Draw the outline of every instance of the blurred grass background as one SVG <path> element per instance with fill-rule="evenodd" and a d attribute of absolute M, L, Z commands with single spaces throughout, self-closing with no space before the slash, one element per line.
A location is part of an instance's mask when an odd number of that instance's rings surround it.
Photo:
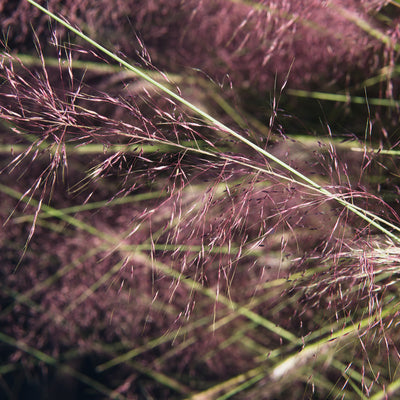
<path fill-rule="evenodd" d="M 394 1 L 331 2 L 256 1 L 65 1 L 47 1 L 46 6 L 166 87 L 343 200 L 364 211 L 391 232 L 391 238 L 325 194 L 314 190 L 282 167 L 172 99 L 146 81 L 118 65 L 25 1 L 2 3 L 2 23 L 0 183 L 1 208 L 0 393 L 6 399 L 38 398 L 117 399 L 247 399 L 392 398 L 398 391 L 399 250 L 396 239 L 399 230 L 398 109 L 398 36 L 399 4 Z"/>

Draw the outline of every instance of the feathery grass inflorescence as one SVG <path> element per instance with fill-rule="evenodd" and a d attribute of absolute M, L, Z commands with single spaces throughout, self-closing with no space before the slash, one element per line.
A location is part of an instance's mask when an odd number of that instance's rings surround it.
<path fill-rule="evenodd" d="M 397 142 L 387 134 L 383 114 L 375 113 L 379 132 L 369 104 L 368 124 L 358 139 L 348 142 L 336 137 L 329 122 L 320 128 L 328 132 L 327 137 L 296 136 L 284 126 L 294 120 L 281 109 L 287 92 L 304 80 L 310 90 L 314 79 L 327 79 L 322 70 L 311 79 L 298 73 L 303 64 L 289 59 L 276 76 L 284 79 L 272 95 L 270 119 L 262 122 L 236 99 L 255 85 L 270 86 L 271 74 L 267 72 L 286 45 L 300 39 L 292 34 L 301 28 L 305 43 L 319 43 L 320 25 L 332 16 L 332 5 L 297 12 L 296 2 L 246 2 L 242 1 L 186 3 L 160 2 L 158 11 L 144 6 L 133 22 L 142 30 L 136 37 L 138 54 L 122 52 L 142 63 L 134 65 L 30 0 L 32 4 L 58 21 L 52 35 L 53 51 L 41 46 L 43 32 L 37 32 L 36 45 L 40 62 L 7 49 L 2 53 L 0 105 L 2 126 L 1 158 L 2 242 L 1 303 L 2 380 L 1 389 L 7 397 L 24 394 L 18 376 L 41 385 L 41 396 L 55 397 L 60 391 L 99 398 L 280 398 L 385 398 L 398 390 L 398 333 L 398 201 L 392 195 L 397 172 L 393 154 L 379 154 L 379 148 Z M 389 40 L 391 21 L 381 29 L 371 13 L 384 7 L 366 2 L 352 3 L 335 16 L 346 28 L 339 37 L 328 29 L 321 37 L 333 48 L 349 57 L 353 39 L 362 37 L 367 45 L 358 47 L 360 57 L 380 49 L 382 56 L 363 71 L 357 84 L 382 69 L 389 47 L 392 62 L 396 55 L 396 35 Z M 211 35 L 210 23 L 219 29 L 213 54 L 205 56 L 193 34 Z M 164 49 L 156 44 L 161 32 L 176 44 L 176 55 L 160 63 Z M 59 42 L 64 26 L 97 50 Z M 233 82 L 228 89 L 214 84 L 207 76 L 221 80 L 221 59 L 225 60 Z M 181 72 L 177 66 L 193 50 L 193 65 L 206 74 Z M 259 25 L 266 15 L 280 27 L 273 43 L 266 40 L 271 32 Z M 258 64 L 242 62 L 254 54 L 256 41 L 265 60 Z M 338 70 L 321 53 L 338 85 L 347 69 Z M 145 22 L 158 18 L 147 46 Z M 88 27 L 98 26 L 102 19 L 88 15 Z M 176 73 L 168 75 L 154 68 L 155 63 Z M 185 14 L 193 25 L 177 24 Z M 80 2 L 76 9 L 88 11 L 88 3 Z M 123 7 L 110 17 L 111 26 L 116 20 Z M 10 26 L 24 14 L 20 8 Z M 111 59 L 129 70 L 115 68 Z M 245 80 L 244 64 L 252 76 Z M 219 21 L 230 16 L 224 29 Z M 102 1 L 93 10 L 103 9 Z M 128 37 L 121 36 L 121 47 Z"/>

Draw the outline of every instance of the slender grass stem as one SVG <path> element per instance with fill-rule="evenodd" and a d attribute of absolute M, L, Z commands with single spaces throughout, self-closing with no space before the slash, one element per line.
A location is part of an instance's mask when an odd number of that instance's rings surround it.
<path fill-rule="evenodd" d="M 346 94 L 325 93 L 323 92 L 289 89 L 288 90 L 288 94 L 293 96 L 321 100 L 329 101 L 346 103 L 363 104 L 367 104 L 394 108 L 399 107 L 400 101 L 395 100 L 391 99 L 369 98 L 367 99 L 363 97 L 359 96 L 353 96 Z"/>

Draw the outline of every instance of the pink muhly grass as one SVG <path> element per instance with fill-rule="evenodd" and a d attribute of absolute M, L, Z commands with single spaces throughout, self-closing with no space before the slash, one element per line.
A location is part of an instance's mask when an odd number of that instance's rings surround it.
<path fill-rule="evenodd" d="M 354 394 L 348 384 L 352 376 L 366 395 L 383 390 L 390 377 L 384 364 L 392 365 L 397 359 L 396 332 L 389 328 L 397 323 L 396 304 L 398 263 L 396 246 L 333 200 L 309 190 L 272 164 L 269 176 L 262 171 L 267 161 L 197 117 L 168 97 L 146 87 L 140 79 L 123 77 L 123 82 L 105 87 L 104 77 L 89 70 L 85 74 L 73 68 L 74 46 L 68 46 L 65 69 L 59 52 L 60 68 L 46 66 L 46 57 L 39 52 L 43 67 L 28 69 L 14 56 L 4 53 L 0 72 L 3 83 L 0 95 L 1 117 L 9 126 L 3 127 L 2 142 L 25 150 L 3 156 L 1 167 L 2 220 L 7 222 L 1 235 L 3 264 L 0 319 L 6 323 L 1 333 L 18 341 L 6 354 L 9 362 L 36 365 L 22 344 L 52 356 L 68 367 L 78 354 L 97 354 L 104 358 L 94 366 L 99 381 L 106 377 L 119 396 L 140 396 L 142 386 L 152 397 L 185 397 L 211 390 L 220 396 L 232 389 L 252 399 L 266 393 L 271 397 L 296 398 L 297 393 L 327 392 L 326 383 L 343 385 L 340 392 Z M 295 37 L 287 33 L 303 29 L 305 43 L 326 46 L 337 39 L 308 37 L 305 19 L 322 21 L 322 7 L 297 9 L 300 3 L 282 2 L 275 13 L 239 2 L 208 2 L 186 3 L 160 2 L 159 7 L 140 3 L 141 11 L 135 17 L 145 43 L 154 46 L 169 32 L 176 54 L 171 55 L 171 68 L 189 60 L 215 78 L 227 65 L 235 88 L 270 84 L 268 72 L 280 51 L 289 53 Z M 282 126 L 280 141 L 261 141 L 277 157 L 320 182 L 331 191 L 361 207 L 378 212 L 395 225 L 399 220 L 396 211 L 370 192 L 369 174 L 376 170 L 375 156 L 328 145 L 303 146 L 287 137 Z M 202 63 L 205 51 L 192 37 L 196 31 L 176 25 L 176 15 L 170 15 L 171 9 L 183 14 L 205 40 L 215 34 L 217 44 L 214 55 Z M 272 46 L 261 20 L 267 16 L 276 29 L 278 41 L 265 61 L 251 45 Z M 367 35 L 341 21 L 350 43 Z M 94 25 L 102 21 L 95 11 L 105 6 L 99 1 L 91 12 L 83 13 Z M 91 4 L 75 2 L 70 15 L 75 18 Z M 315 375 L 316 390 L 295 373 L 293 365 L 306 377 Z M 121 10 L 116 7 L 109 20 L 113 29 Z M 96 54 L 79 48 L 79 57 L 91 58 Z M 302 25 L 288 18 L 301 11 Z M 154 31 L 146 31 L 155 17 L 160 23 Z M 246 75 L 264 62 L 267 70 Z M 148 68 L 151 60 L 143 47 L 141 53 Z M 383 342 L 384 363 L 375 340 Z M 313 79 L 304 69 L 304 81 L 310 85 Z M 291 393 L 284 391 L 287 380 L 292 380 Z M 282 71 L 292 62 L 283 56 Z M 246 392 L 238 385 L 251 380 Z M 372 10 L 371 1 L 359 5 Z M 244 50 L 243 54 L 230 50 L 230 46 Z M 23 18 L 23 8 L 12 18 Z M 90 146 L 98 146 L 96 153 L 89 153 Z M 184 79 L 178 91 L 186 91 Z M 219 21 L 231 17 L 225 26 Z M 341 78 L 333 66 L 333 76 Z M 273 112 L 281 113 L 278 103 Z M 322 384 L 317 374 L 325 375 Z M 383 371 L 380 379 L 375 370 Z"/>
<path fill-rule="evenodd" d="M 242 1 L 159 1 L 155 2 L 137 1 L 129 5 L 123 1 L 111 4 L 106 1 L 92 2 L 81 0 L 64 2 L 48 1 L 49 10 L 68 16 L 71 23 L 80 26 L 86 25 L 94 38 L 104 43 L 112 43 L 113 47 L 129 58 L 136 58 L 138 46 L 134 44 L 135 32 L 140 32 L 141 39 L 152 56 L 155 64 L 170 71 L 178 71 L 182 69 L 199 68 L 214 79 L 223 82 L 228 75 L 237 88 L 249 89 L 257 88 L 260 97 L 272 86 L 276 76 L 283 80 L 291 66 L 290 86 L 300 88 L 314 88 L 324 82 L 331 86 L 333 82 L 345 82 L 349 84 L 363 76 L 367 77 L 382 66 L 381 56 L 392 51 L 355 24 L 348 21 L 345 15 L 337 11 L 341 6 L 368 21 L 372 21 L 370 15 L 383 7 L 388 1 L 350 1 L 344 2 L 337 0 L 326 3 L 318 1 L 296 2 L 286 0 L 281 2 L 263 1 L 246 2 Z M 35 26 L 39 37 L 44 38 L 47 34 L 44 28 L 47 23 L 44 16 L 23 1 L 15 8 L 6 1 L 3 7 L 2 25 L 10 31 L 9 45 L 24 42 L 30 35 L 27 20 Z M 396 34 L 395 24 L 385 27 L 385 34 L 392 37 Z M 63 40 L 66 34 L 64 28 L 58 26 L 56 36 Z"/>

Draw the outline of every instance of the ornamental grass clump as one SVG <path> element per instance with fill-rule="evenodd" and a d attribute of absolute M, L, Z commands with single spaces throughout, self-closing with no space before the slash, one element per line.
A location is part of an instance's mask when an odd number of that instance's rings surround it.
<path fill-rule="evenodd" d="M 1 232 L 0 351 L 1 395 L 6 398 L 39 397 L 139 399 L 143 398 L 210 399 L 388 398 L 398 392 L 399 232 L 396 132 L 391 130 L 397 103 L 385 103 L 396 90 L 397 41 L 392 19 L 386 17 L 386 2 L 331 2 L 314 4 L 234 1 L 172 2 L 120 2 L 110 11 L 106 2 L 48 2 L 62 14 L 61 18 L 30 0 L 15 9 L 3 1 L 2 25 L 8 29 L 0 64 L 1 162 L 0 166 Z M 351 113 L 358 132 L 329 119 L 339 110 Z M 316 109 L 315 97 L 319 97 L 319 128 L 310 122 Z M 366 88 L 358 115 L 351 103 Z M 252 94 L 269 90 L 260 118 L 260 100 L 266 94 Z M 38 23 L 50 17 L 50 32 Z M 288 111 L 295 104 L 303 120 Z M 32 18 L 33 34 L 26 27 L 27 18 Z M 14 26 L 26 21 L 18 35 Z M 317 87 L 333 93 L 312 92 Z M 331 108 L 329 94 L 336 100 Z"/>

